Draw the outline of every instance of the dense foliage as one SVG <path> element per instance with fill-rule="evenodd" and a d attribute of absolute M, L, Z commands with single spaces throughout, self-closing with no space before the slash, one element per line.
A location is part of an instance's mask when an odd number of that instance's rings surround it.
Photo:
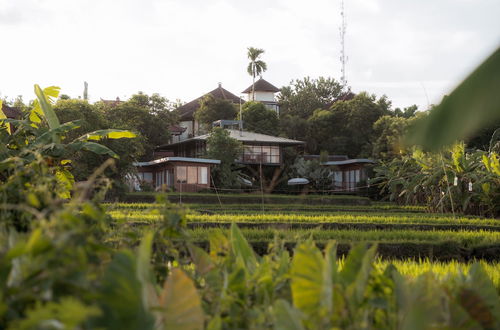
<path fill-rule="evenodd" d="M 235 169 L 235 161 L 241 154 L 243 150 L 243 144 L 230 136 L 228 131 L 216 126 L 210 133 L 210 135 L 207 139 L 207 156 L 213 159 L 217 159 L 221 161 L 220 165 L 212 168 L 212 173 L 216 188 L 217 187 L 232 187 L 238 184 L 238 173 Z"/>
<path fill-rule="evenodd" d="M 219 120 L 232 120 L 236 118 L 237 112 L 236 106 L 231 102 L 227 100 L 223 99 L 218 99 L 209 94 L 203 98 L 200 102 L 200 107 L 196 110 L 195 115 L 196 120 L 200 123 L 200 133 L 205 133 L 210 131 L 213 122 Z"/>
<path fill-rule="evenodd" d="M 494 152 L 475 151 L 467 152 L 463 144 L 456 144 L 455 146 L 442 153 L 426 153 L 416 149 L 413 153 L 382 164 L 374 170 L 378 173 L 377 181 L 381 182 L 383 192 L 388 192 L 390 200 L 407 205 L 427 205 L 433 211 L 466 213 L 493 216 L 498 216 L 500 212 L 500 166 L 498 153 Z"/>
<path fill-rule="evenodd" d="M 244 130 L 259 133 L 265 134 L 272 135 L 276 134 L 277 128 L 279 124 L 279 120 L 276 111 L 268 109 L 265 105 L 259 102 L 252 102 L 246 102 L 242 107 L 242 112 L 241 112 L 244 124 Z"/>

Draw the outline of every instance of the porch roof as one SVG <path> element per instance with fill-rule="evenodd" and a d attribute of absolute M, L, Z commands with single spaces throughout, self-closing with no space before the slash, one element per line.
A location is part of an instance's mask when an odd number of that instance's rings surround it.
<path fill-rule="evenodd" d="M 168 162 L 190 162 L 194 163 L 215 164 L 220 164 L 221 162 L 220 160 L 212 159 L 195 158 L 185 157 L 166 157 L 162 158 L 146 162 L 137 162 L 133 163 L 133 165 L 139 167 L 155 165 Z"/>
<path fill-rule="evenodd" d="M 288 146 L 305 144 L 305 142 L 297 140 L 263 134 L 253 132 L 245 131 L 241 131 L 233 129 L 227 129 L 229 132 L 231 137 L 241 142 L 250 144 L 253 143 L 265 143 L 283 145 L 290 145 Z M 206 141 L 210 134 L 203 134 L 205 135 L 195 136 L 195 137 L 178 142 L 170 144 L 164 145 L 159 146 L 160 149 L 174 146 L 195 141 Z"/>
<path fill-rule="evenodd" d="M 349 160 L 334 161 L 330 161 L 322 163 L 321 165 L 325 165 L 326 166 L 330 165 L 334 166 L 343 165 L 353 164 L 360 163 L 375 163 L 375 161 L 370 159 L 347 159 Z"/>

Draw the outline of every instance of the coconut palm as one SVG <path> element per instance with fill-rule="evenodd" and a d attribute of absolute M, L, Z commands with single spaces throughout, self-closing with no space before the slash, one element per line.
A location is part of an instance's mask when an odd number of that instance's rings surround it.
<path fill-rule="evenodd" d="M 252 89 L 252 97 L 255 101 L 255 76 L 260 75 L 268 69 L 266 63 L 259 59 L 265 50 L 252 47 L 250 47 L 246 50 L 248 50 L 247 55 L 250 62 L 248 65 L 247 70 L 248 74 L 252 76 L 253 80 Z"/>

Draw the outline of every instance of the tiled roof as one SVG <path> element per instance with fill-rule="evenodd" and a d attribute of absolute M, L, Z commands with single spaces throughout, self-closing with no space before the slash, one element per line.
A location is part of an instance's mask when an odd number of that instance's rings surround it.
<path fill-rule="evenodd" d="M 195 111 L 199 108 L 200 102 L 203 98 L 209 94 L 211 94 L 214 98 L 218 99 L 222 99 L 230 101 L 238 105 L 240 102 L 244 103 L 245 101 L 241 99 L 237 96 L 230 92 L 225 89 L 219 84 L 217 88 L 179 107 L 177 110 L 179 114 L 180 121 L 193 120 Z"/>
<path fill-rule="evenodd" d="M 255 91 L 270 92 L 271 92 L 275 93 L 281 91 L 276 87 L 262 78 L 259 79 L 259 80 L 255 82 Z M 243 93 L 248 94 L 252 92 L 252 85 L 251 85 L 241 93 Z"/>

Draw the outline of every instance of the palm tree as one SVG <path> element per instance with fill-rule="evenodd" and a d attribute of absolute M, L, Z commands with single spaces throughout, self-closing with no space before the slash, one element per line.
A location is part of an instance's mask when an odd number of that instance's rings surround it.
<path fill-rule="evenodd" d="M 253 80 L 252 89 L 252 97 L 255 101 L 255 76 L 260 75 L 267 70 L 267 64 L 258 58 L 264 53 L 265 50 L 252 47 L 246 49 L 248 50 L 247 55 L 250 62 L 248 65 L 247 70 L 248 74 L 252 76 Z"/>

